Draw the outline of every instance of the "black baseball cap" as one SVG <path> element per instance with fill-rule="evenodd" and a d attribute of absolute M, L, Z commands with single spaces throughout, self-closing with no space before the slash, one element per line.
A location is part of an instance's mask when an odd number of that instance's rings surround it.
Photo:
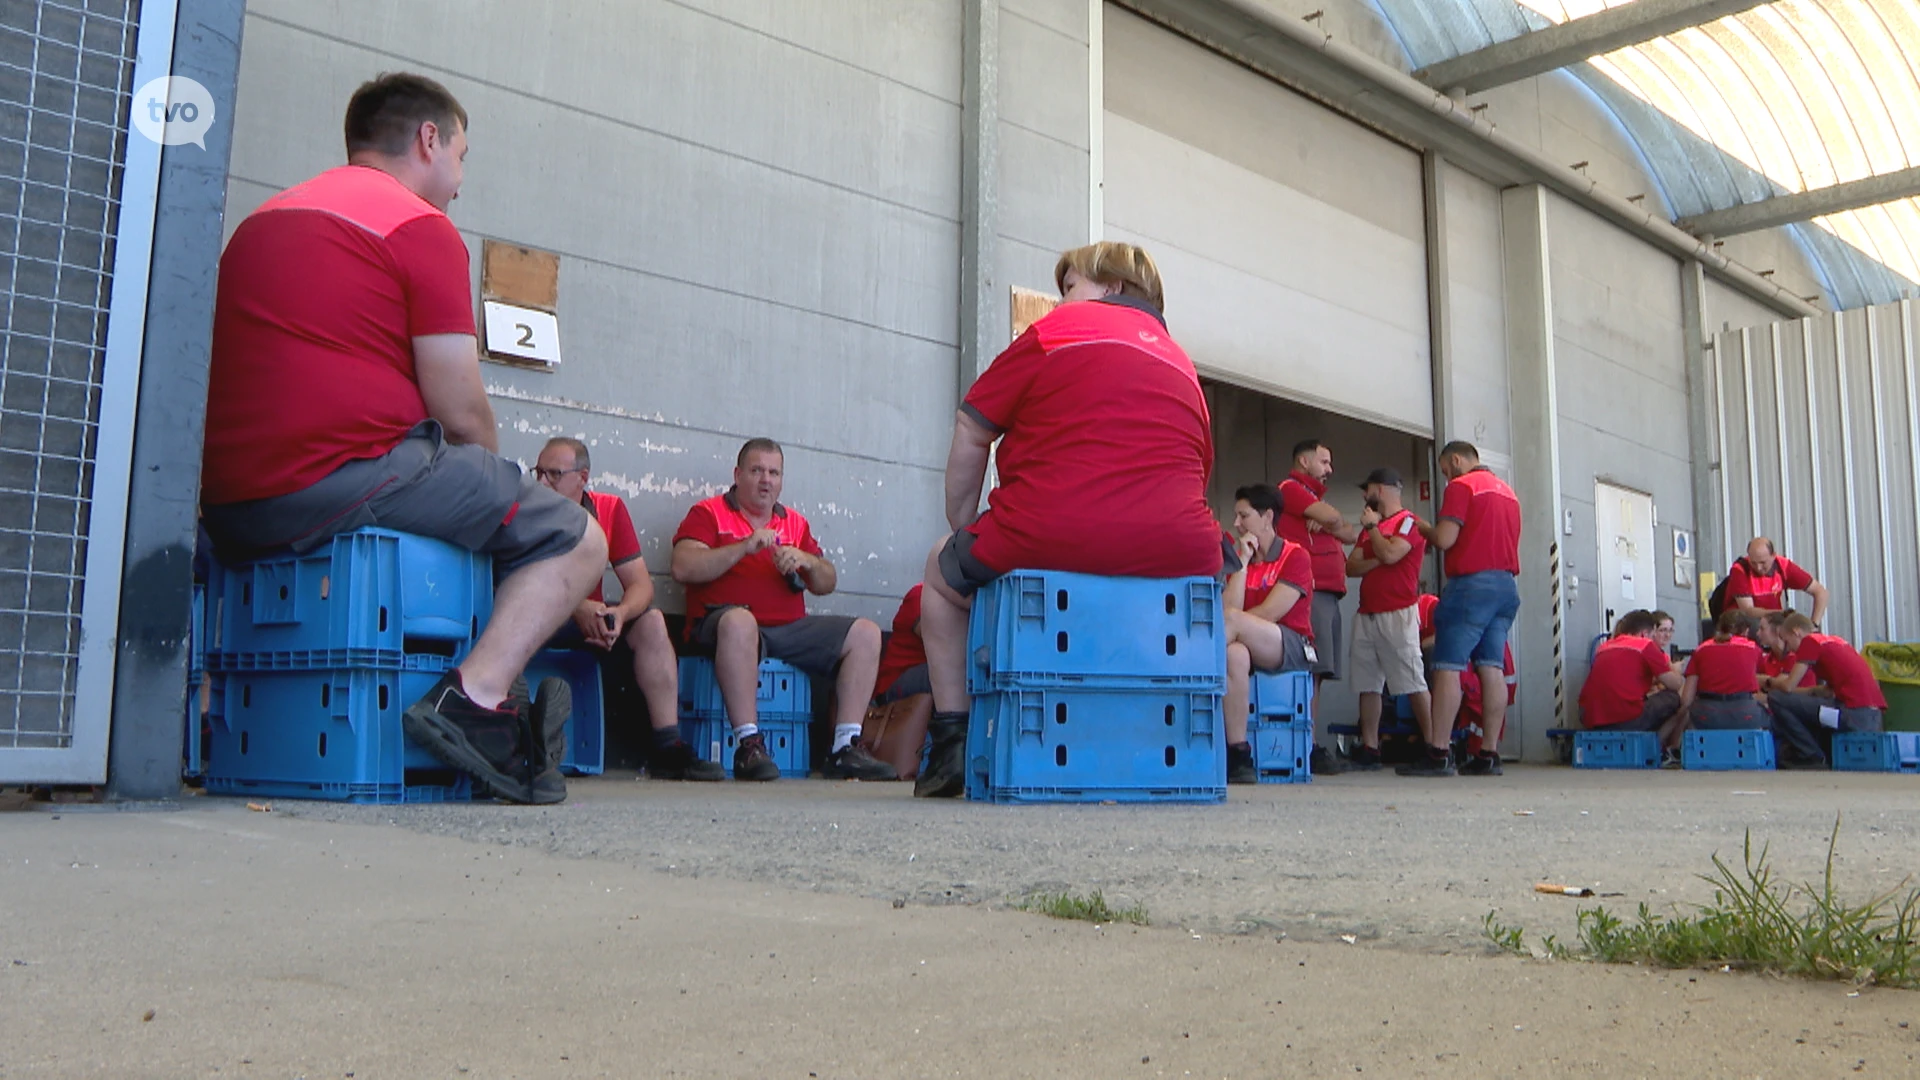
<path fill-rule="evenodd" d="M 1359 486 L 1363 490 L 1367 487 L 1376 484 L 1397 487 L 1403 487 L 1403 481 L 1401 476 L 1395 469 L 1388 467 L 1381 467 L 1373 470 Z"/>

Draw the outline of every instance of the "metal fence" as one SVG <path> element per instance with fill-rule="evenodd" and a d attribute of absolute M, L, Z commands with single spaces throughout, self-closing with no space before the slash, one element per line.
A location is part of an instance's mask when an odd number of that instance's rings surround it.
<path fill-rule="evenodd" d="M 1766 535 L 1783 553 L 1818 577 L 1833 594 L 1825 629 L 1860 642 L 1920 639 L 1920 472 L 1915 461 L 1920 445 L 1920 381 L 1916 377 L 1920 316 L 1912 301 L 1717 334 L 1711 359 L 1716 418 L 1717 494 L 1728 550 L 1720 553 L 1722 573 L 1751 537 Z"/>
<path fill-rule="evenodd" d="M 11 0 L 0 4 L 0 360 L 0 766 L 0 778 L 22 778 L 17 751 L 90 749 L 84 769 L 53 768 L 47 780 L 97 776 L 104 769 L 105 690 L 110 688 L 131 412 L 119 406 L 137 392 L 138 349 L 158 147 L 129 155 L 128 110 L 143 43 L 140 0 Z M 157 0 L 144 6 L 163 10 L 164 44 L 170 49 L 173 3 Z M 132 332 L 132 359 L 113 359 L 110 337 L 123 339 Z M 104 644 L 105 666 L 81 659 Z M 122 197 L 142 204 L 139 212 L 122 215 Z M 109 320 L 132 305 L 131 319 Z"/>

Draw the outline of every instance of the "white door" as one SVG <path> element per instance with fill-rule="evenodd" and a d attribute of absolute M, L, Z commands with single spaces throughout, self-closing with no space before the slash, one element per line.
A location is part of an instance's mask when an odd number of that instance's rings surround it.
<path fill-rule="evenodd" d="M 1653 500 L 1650 495 L 1605 483 L 1596 483 L 1595 497 L 1599 576 L 1604 630 L 1610 633 L 1616 619 L 1627 611 L 1656 607 L 1656 591 Z"/>

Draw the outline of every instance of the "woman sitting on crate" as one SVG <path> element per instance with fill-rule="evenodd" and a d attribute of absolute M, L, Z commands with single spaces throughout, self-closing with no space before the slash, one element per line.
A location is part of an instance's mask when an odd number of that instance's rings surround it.
<path fill-rule="evenodd" d="M 946 514 L 953 533 L 934 548 L 926 564 L 921 620 L 935 706 L 927 764 L 915 784 L 917 797 L 952 797 L 962 794 L 968 709 L 965 672 L 968 613 L 975 590 L 1014 569 L 1047 569 L 1103 575 L 1166 578 L 1217 574 L 1222 560 L 1220 535 L 1205 498 L 1213 460 L 1209 412 L 1193 364 L 1168 334 L 1160 274 L 1146 251 L 1126 243 L 1104 242 L 1063 253 L 1054 271 L 1062 302 L 1018 337 L 971 386 L 957 416 L 945 478 Z M 995 439 L 998 482 L 983 513 L 978 505 Z"/>
<path fill-rule="evenodd" d="M 1771 729 L 1772 721 L 1758 677 L 1765 654 L 1757 642 L 1758 622 L 1749 610 L 1728 608 L 1717 618 L 1715 636 L 1695 650 L 1686 663 L 1681 700 L 1688 727 L 1710 730 Z"/>
<path fill-rule="evenodd" d="M 1227 738 L 1227 779 L 1229 783 L 1257 783 L 1257 765 L 1248 735 L 1249 698 L 1252 674 L 1311 670 L 1316 659 L 1310 613 L 1315 578 L 1308 548 L 1278 536 L 1274 524 L 1282 502 L 1274 486 L 1262 483 L 1239 488 L 1235 494 L 1236 554 L 1242 567 L 1230 576 L 1223 594 L 1227 647 L 1227 687 L 1224 703 Z"/>

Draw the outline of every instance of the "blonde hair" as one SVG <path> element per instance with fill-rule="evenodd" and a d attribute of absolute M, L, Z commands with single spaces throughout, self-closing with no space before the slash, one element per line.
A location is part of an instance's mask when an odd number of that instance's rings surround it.
<path fill-rule="evenodd" d="M 1070 268 L 1083 278 L 1100 284 L 1118 287 L 1121 293 L 1147 301 L 1157 311 L 1164 312 L 1163 287 L 1157 266 L 1144 249 L 1122 242 L 1105 241 L 1063 252 L 1056 264 L 1055 273 L 1056 286 L 1064 296 L 1066 289 L 1064 278 Z"/>

